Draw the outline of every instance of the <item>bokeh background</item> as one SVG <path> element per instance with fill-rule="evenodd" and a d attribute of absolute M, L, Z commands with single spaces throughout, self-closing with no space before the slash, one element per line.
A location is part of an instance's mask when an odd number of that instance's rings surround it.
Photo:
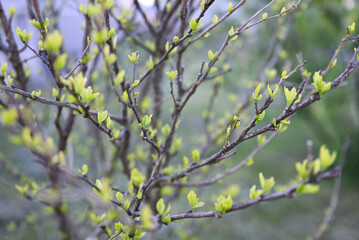
<path fill-rule="evenodd" d="M 254 158 L 254 164 L 225 179 L 217 185 L 197 190 L 199 197 L 206 201 L 210 209 L 211 198 L 232 184 L 240 185 L 240 194 L 235 200 L 247 199 L 249 188 L 254 184 L 258 184 L 258 174 L 261 170 L 267 176 L 274 176 L 277 184 L 285 184 L 296 174 L 294 163 L 306 158 L 307 151 L 306 140 L 313 140 L 313 152 L 317 155 L 321 145 L 326 144 L 329 149 L 337 151 L 340 160 L 342 144 L 349 139 L 350 145 L 344 167 L 338 205 L 328 231 L 324 234 L 323 239 L 335 239 L 350 240 L 359 239 L 359 93 L 359 73 L 355 72 L 344 85 L 326 94 L 321 101 L 295 115 L 288 130 L 277 137 Z M 228 214 L 221 219 L 187 220 L 169 227 L 163 227 L 158 234 L 159 238 L 188 239 L 305 239 L 316 231 L 324 216 L 329 203 L 334 181 L 325 181 L 320 184 L 320 192 L 314 195 L 304 195 L 296 198 L 264 203 L 239 212 Z M 295 14 L 287 14 L 285 21 L 291 21 L 287 32 L 282 42 L 277 62 L 274 66 L 280 73 L 283 68 L 289 69 L 298 64 L 298 53 L 308 62 L 305 68 L 312 72 L 325 68 L 341 40 L 345 35 L 347 26 L 354 22 L 358 24 L 359 2 L 355 0 L 319 0 L 307 1 L 303 0 L 300 8 Z M 18 181 L 13 168 L 8 172 L 10 165 L 40 181 L 46 179 L 42 167 L 34 162 L 30 152 L 26 149 L 10 143 L 11 132 L 0 124 L 0 151 L 4 156 L 1 162 L 0 177 L 0 239 L 55 239 L 56 224 L 40 204 L 25 200 L 15 192 L 9 191 L 5 184 Z M 233 102 L 233 98 L 242 99 L 249 88 L 255 85 L 255 80 L 263 66 L 262 59 L 273 35 L 276 31 L 277 21 L 271 21 L 253 28 L 233 44 L 222 63 L 228 63 L 232 69 L 222 80 L 221 90 L 214 104 L 213 122 L 220 120 L 227 112 Z M 208 49 L 218 49 L 224 36 L 232 24 L 237 26 L 269 1 L 254 0 L 248 2 L 245 7 L 235 14 L 221 27 L 213 32 L 211 37 L 195 44 L 193 51 L 189 51 L 184 55 L 187 60 L 185 76 L 187 83 L 192 82 L 198 71 L 201 61 L 206 60 Z M 183 139 L 183 151 L 179 155 L 188 155 L 195 145 L 203 141 L 203 110 L 207 108 L 208 98 L 213 86 L 211 82 L 200 87 L 188 108 L 184 111 L 179 134 Z M 82 19 L 77 9 L 79 1 L 55 1 L 56 5 L 66 4 L 59 18 L 59 27 L 65 38 L 64 47 L 75 58 L 81 53 Z M 6 10 L 13 4 L 17 10 L 12 27 L 30 28 L 25 1 L 15 0 L 1 0 Z M 31 60 L 29 66 L 33 72 L 31 76 L 32 88 L 51 89 L 46 71 L 37 60 Z M 328 81 L 338 75 L 344 68 L 358 43 L 353 41 L 346 44 L 339 56 L 337 66 L 327 74 Z M 254 139 L 240 145 L 235 156 L 226 163 L 229 167 L 244 158 L 258 143 Z M 82 137 L 74 137 L 75 168 L 81 166 L 86 150 L 86 144 L 81 141 Z M 76 199 L 68 205 L 73 211 L 74 219 L 83 219 L 81 199 Z M 169 119 L 169 114 L 172 104 L 168 89 L 164 89 L 167 93 L 163 105 L 163 122 Z M 186 211 L 186 189 L 181 197 L 173 204 L 171 213 L 182 210 Z M 271 111 L 267 112 L 267 121 L 279 112 L 285 100 L 282 93 Z M 209 14 L 219 14 L 226 11 L 229 0 L 217 2 Z M 120 48 L 124 53 L 119 55 L 126 63 L 127 54 L 139 49 L 129 43 L 123 43 Z M 275 6 L 268 12 L 278 12 L 283 5 L 290 6 L 290 1 L 278 0 Z M 45 110 L 42 117 L 52 119 L 53 113 L 49 107 L 40 108 L 36 111 Z M 294 83 L 300 83 L 300 75 L 296 74 L 287 81 Z M 148 0 L 144 9 L 150 16 L 153 9 Z M 22 57 L 31 56 L 30 52 L 24 51 Z M 39 1 L 43 7 L 46 1 Z M 78 226 L 79 232 L 85 231 Z M 143 30 L 139 27 L 138 34 Z M 1 63 L 4 57 L 0 55 Z"/>

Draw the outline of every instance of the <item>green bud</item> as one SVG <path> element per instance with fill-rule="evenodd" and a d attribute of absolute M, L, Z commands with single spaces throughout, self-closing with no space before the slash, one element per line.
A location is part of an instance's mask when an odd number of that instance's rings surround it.
<path fill-rule="evenodd" d="M 10 6 L 9 9 L 10 18 L 11 16 L 12 18 L 16 10 L 14 6 Z"/>
<path fill-rule="evenodd" d="M 201 19 L 197 22 L 194 17 L 193 17 L 190 22 L 189 24 L 190 28 L 193 32 L 196 32 L 199 28 L 201 25 Z"/>
<path fill-rule="evenodd" d="M 349 35 L 353 34 L 353 33 L 355 30 L 355 22 L 352 23 L 352 24 L 347 27 L 347 30 Z"/>
<path fill-rule="evenodd" d="M 106 110 L 107 111 L 102 111 L 98 112 L 97 118 L 99 126 L 100 124 L 101 126 L 101 124 L 108 116 L 108 111 Z"/>

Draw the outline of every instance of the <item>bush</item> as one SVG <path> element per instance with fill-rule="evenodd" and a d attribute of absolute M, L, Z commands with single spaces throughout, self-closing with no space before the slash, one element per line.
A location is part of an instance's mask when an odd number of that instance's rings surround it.
<path fill-rule="evenodd" d="M 109 0 L 93 1 L 76 7 L 83 20 L 82 39 L 76 39 L 61 33 L 62 6 L 55 6 L 50 2 L 43 7 L 35 0 L 27 6 L 31 26 L 12 28 L 12 20 L 18 14 L 12 6 L 7 13 L 0 2 L 0 15 L 3 34 L 0 40 L 0 49 L 7 59 L 1 64 L 0 87 L 1 120 L 5 144 L 10 150 L 17 143 L 16 153 L 3 148 L 0 160 L 4 167 L 4 185 L 18 195 L 7 195 L 12 201 L 20 196 L 30 201 L 34 209 L 23 221 L 6 219 L 7 232 L 15 231 L 22 224 L 45 223 L 37 229 L 46 238 L 56 238 L 55 227 L 62 239 L 138 239 L 148 231 L 153 238 L 163 225 L 176 228 L 178 221 L 187 221 L 191 218 L 223 218 L 227 213 L 239 211 L 263 202 L 295 197 L 300 194 L 312 194 L 318 191 L 320 181 L 341 176 L 341 165 L 333 166 L 338 154 L 322 144 L 318 153 L 312 150 L 314 144 L 309 140 L 306 160 L 297 159 L 290 174 L 284 174 L 286 184 L 277 184 L 264 167 L 259 171 L 257 184 L 247 181 L 243 191 L 234 181 L 221 184 L 222 180 L 253 164 L 255 155 L 290 126 L 292 117 L 344 84 L 348 77 L 359 67 L 358 50 L 342 56 L 342 47 L 359 38 L 355 34 L 355 23 L 348 26 L 337 49 L 333 48 L 324 67 L 305 61 L 296 49 L 284 50 L 283 46 L 292 28 L 297 13 L 309 11 L 308 6 L 300 1 L 284 4 L 279 1 L 255 5 L 255 10 L 246 9 L 246 0 L 229 4 L 225 11 L 219 9 L 224 5 L 213 0 L 156 2 L 148 12 L 137 0 L 128 8 Z M 82 43 L 81 51 L 77 56 L 70 49 Z M 183 231 L 177 235 L 183 239 L 192 235 Z M 33 73 L 32 68 L 44 67 L 42 71 Z M 287 155 L 284 146 L 279 154 Z M 323 234 L 320 227 L 316 236 Z M 336 68 L 338 58 L 343 59 Z"/>

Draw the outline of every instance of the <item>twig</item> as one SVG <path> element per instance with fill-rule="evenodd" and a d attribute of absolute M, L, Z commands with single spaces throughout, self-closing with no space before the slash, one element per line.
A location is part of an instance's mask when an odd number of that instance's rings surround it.
<path fill-rule="evenodd" d="M 321 238 L 325 231 L 327 230 L 332 219 L 337 205 L 340 193 L 340 187 L 342 174 L 339 177 L 335 179 L 334 185 L 328 209 L 321 223 L 315 233 L 313 237 L 313 240 L 317 240 Z M 346 156 L 349 148 L 350 146 L 350 141 L 351 140 L 347 139 L 342 146 L 341 156 L 340 163 L 341 168 L 343 168 L 346 160 Z"/>

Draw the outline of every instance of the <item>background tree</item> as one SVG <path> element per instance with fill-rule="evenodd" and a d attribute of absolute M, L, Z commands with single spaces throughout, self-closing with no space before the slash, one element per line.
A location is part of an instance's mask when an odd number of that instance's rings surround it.
<path fill-rule="evenodd" d="M 347 80 L 359 66 L 355 22 L 355 3 L 335 1 L 323 7 L 320 3 L 308 1 L 239 1 L 227 2 L 211 0 L 193 1 L 189 0 L 155 1 L 151 7 L 144 7 L 152 1 L 119 3 L 108 0 L 73 3 L 27 1 L 26 13 L 0 2 L 0 16 L 3 33 L 0 38 L 0 49 L 2 53 L 0 94 L 2 136 L 0 161 L 3 165 L 1 177 L 3 199 L 19 206 L 25 202 L 27 206 L 20 213 L 10 207 L 1 225 L 4 236 L 30 237 L 22 229 L 33 229 L 36 238 L 87 239 L 136 239 L 144 236 L 155 239 L 167 236 L 182 238 L 213 236 L 211 231 L 202 233 L 200 229 L 209 224 L 219 226 L 220 237 L 251 236 L 268 236 L 264 226 L 244 227 L 241 233 L 225 230 L 224 221 L 242 210 L 265 202 L 294 197 L 301 194 L 316 193 L 322 180 L 340 177 L 350 141 L 343 141 L 347 131 L 326 130 L 338 127 L 328 120 L 332 118 L 356 130 L 359 122 L 351 122 L 358 116 L 334 97 L 346 94 L 346 102 L 356 108 L 354 95 L 342 91 L 352 91 Z M 336 179 L 328 210 L 322 222 L 303 234 L 319 238 L 328 226 L 339 197 L 340 178 Z M 345 120 L 325 110 L 325 105 L 311 105 L 322 99 L 338 107 Z M 322 138 L 304 141 L 317 135 L 304 133 L 312 126 L 321 129 Z M 79 22 L 66 20 L 66 13 L 75 11 Z M 270 202 L 262 208 L 276 209 L 279 205 Z M 321 20 L 326 13 L 334 27 Z M 315 124 L 310 124 L 300 118 L 312 118 Z M 270 143 L 272 151 L 260 153 Z M 289 128 L 287 135 L 280 143 L 281 134 Z M 254 209 L 247 212 L 251 216 L 258 216 Z M 289 210 L 284 205 L 279 208 L 286 214 Z M 322 198 L 329 199 L 331 194 L 326 191 Z M 303 110 L 297 121 L 292 117 Z M 200 221 L 208 218 L 222 221 Z M 254 229 L 254 233 L 244 233 L 248 229 Z M 336 139 L 327 143 L 328 136 Z M 353 130 L 351 138 L 358 139 Z M 329 150 L 325 144 L 335 145 Z M 335 159 L 342 160 L 334 166 Z M 299 197 L 299 203 L 307 200 Z M 330 12 L 339 6 L 339 11 Z M 28 25 L 21 18 L 27 18 Z"/>

